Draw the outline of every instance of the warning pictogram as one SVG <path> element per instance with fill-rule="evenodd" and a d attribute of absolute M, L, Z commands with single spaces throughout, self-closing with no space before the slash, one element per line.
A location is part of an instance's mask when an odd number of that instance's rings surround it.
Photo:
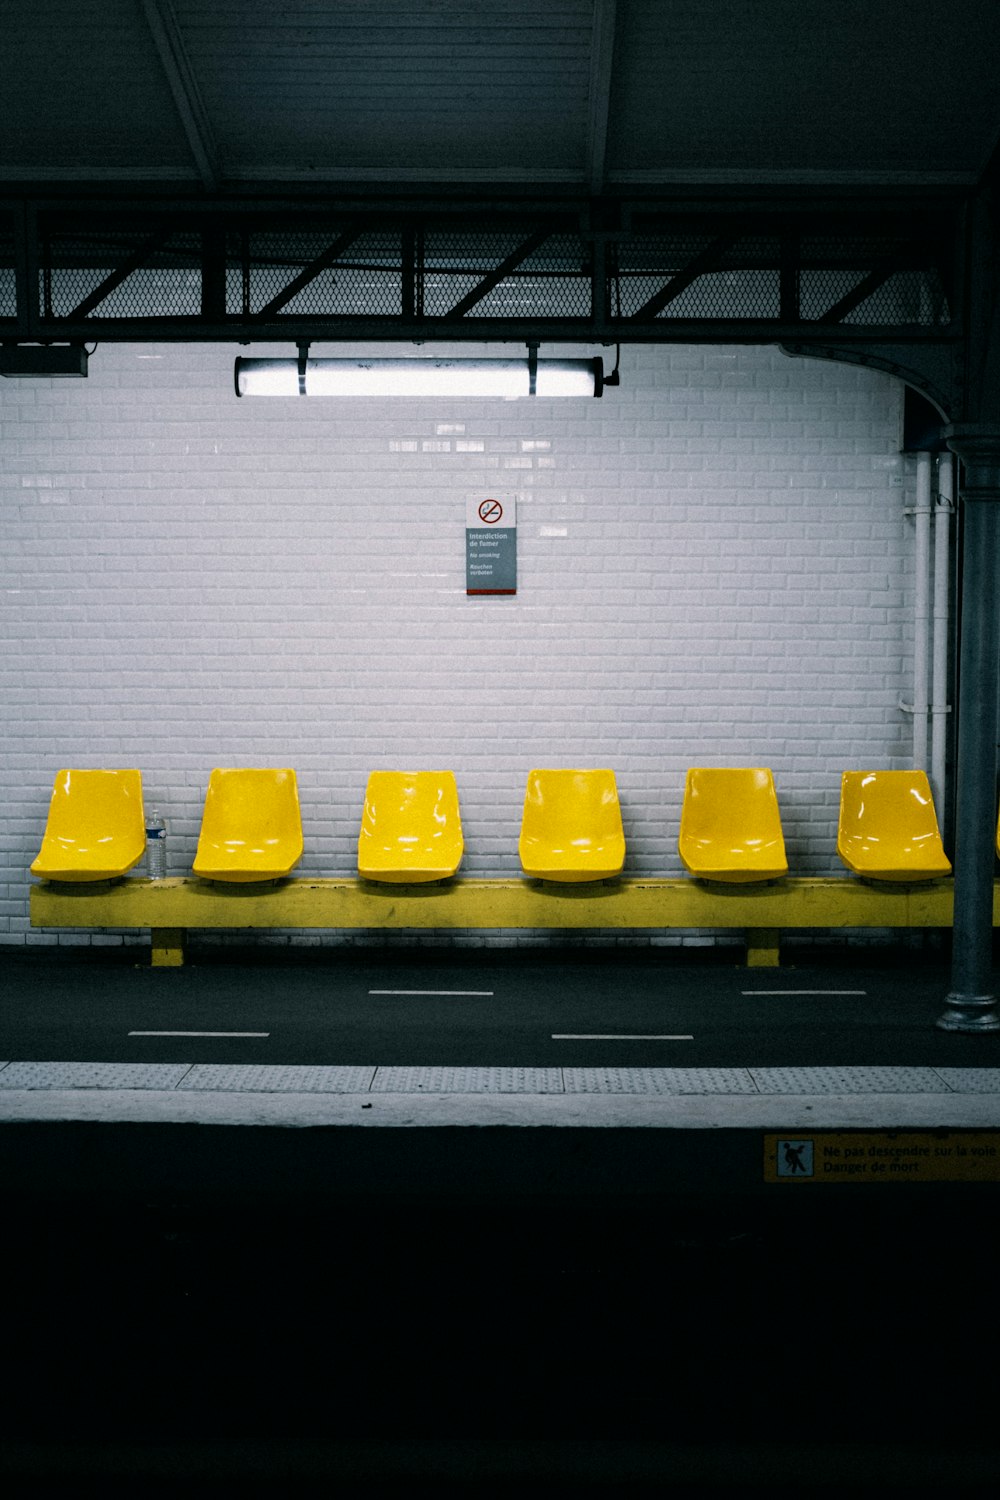
<path fill-rule="evenodd" d="M 478 514 L 481 521 L 488 525 L 495 525 L 503 519 L 503 507 L 500 501 L 490 498 L 482 501 L 478 508 Z"/>
<path fill-rule="evenodd" d="M 782 1139 L 777 1142 L 777 1177 L 797 1177 L 812 1178 L 814 1169 L 813 1156 L 813 1141 L 809 1139 L 801 1140 Z"/>

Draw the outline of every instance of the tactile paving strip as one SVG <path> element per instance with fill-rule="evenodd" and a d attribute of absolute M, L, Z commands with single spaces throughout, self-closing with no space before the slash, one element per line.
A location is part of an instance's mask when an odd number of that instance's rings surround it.
<path fill-rule="evenodd" d="M 859 1066 L 855 1067 L 795 1067 L 753 1068 L 749 1070 L 761 1094 L 802 1095 L 944 1093 L 950 1091 L 939 1072 L 931 1068 Z"/>
<path fill-rule="evenodd" d="M 175 1088 L 190 1068 L 190 1064 L 147 1064 L 80 1062 L 23 1062 L 12 1062 L 0 1072 L 0 1089 L 84 1089 L 89 1088 L 119 1090 L 138 1089 L 169 1090 Z"/>
<path fill-rule="evenodd" d="M 567 1068 L 563 1069 L 566 1093 L 654 1094 L 659 1095 L 700 1094 L 755 1094 L 757 1090 L 748 1070 L 737 1068 L 703 1069 L 693 1068 L 593 1067 Z"/>
<path fill-rule="evenodd" d="M 359 1065 L 246 1065 L 198 1064 L 191 1067 L 178 1087 L 183 1090 L 242 1092 L 307 1093 L 319 1092 L 330 1093 L 368 1092 L 375 1072 L 375 1066 Z"/>
<path fill-rule="evenodd" d="M 934 1070 L 953 1091 L 966 1094 L 989 1093 L 1000 1093 L 1000 1069 L 972 1068 L 936 1068 Z"/>
<path fill-rule="evenodd" d="M 559 1093 L 563 1091 L 562 1072 L 561 1068 L 503 1067 L 448 1067 L 387 1066 L 378 1068 L 372 1088 L 372 1092 L 411 1093 Z"/>
<path fill-rule="evenodd" d="M 51 1089 L 184 1090 L 204 1092 L 482 1094 L 741 1095 L 826 1095 L 919 1093 L 1000 1094 L 1000 1068 L 826 1067 L 722 1068 L 606 1067 L 445 1067 L 350 1065 L 311 1066 L 0 1061 L 0 1089 L 36 1090 Z"/>

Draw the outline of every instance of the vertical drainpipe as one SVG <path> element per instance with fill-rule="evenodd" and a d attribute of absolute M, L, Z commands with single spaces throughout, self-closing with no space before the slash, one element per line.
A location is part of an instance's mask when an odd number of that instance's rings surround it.
<path fill-rule="evenodd" d="M 915 511 L 914 653 L 913 722 L 913 763 L 915 768 L 926 771 L 928 767 L 928 727 L 929 685 L 928 654 L 930 545 L 931 523 L 931 456 L 929 452 L 918 452 L 917 457 L 917 489 Z"/>
<path fill-rule="evenodd" d="M 958 694 L 958 736 L 956 769 L 955 866 L 951 986 L 944 1011 L 935 1024 L 942 1030 L 974 1033 L 1000 1031 L 992 971 L 998 715 L 1000 695 L 1000 428 L 958 423 L 944 429 L 944 437 L 963 465 L 960 501 L 962 507 L 961 630 Z"/>
<path fill-rule="evenodd" d="M 945 815 L 947 722 L 948 706 L 950 544 L 951 517 L 954 506 L 954 457 L 949 452 L 940 454 L 938 464 L 938 490 L 934 516 L 932 666 L 931 679 L 931 783 L 938 817 L 943 826 Z"/>

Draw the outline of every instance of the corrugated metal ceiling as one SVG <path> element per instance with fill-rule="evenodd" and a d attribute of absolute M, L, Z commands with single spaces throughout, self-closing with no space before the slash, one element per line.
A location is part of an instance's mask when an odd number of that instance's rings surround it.
<path fill-rule="evenodd" d="M 1000 135 L 1000 5 L 988 0 L 696 0 L 288 0 L 3 0 L 3 46 L 0 55 L 0 183 L 163 182 L 209 188 L 339 182 L 564 185 L 596 192 L 637 184 L 972 184 L 984 172 Z"/>

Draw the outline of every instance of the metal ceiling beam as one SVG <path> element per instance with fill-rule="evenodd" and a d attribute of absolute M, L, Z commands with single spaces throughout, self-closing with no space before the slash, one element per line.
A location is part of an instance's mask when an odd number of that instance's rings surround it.
<path fill-rule="evenodd" d="M 65 316 L 70 321 L 85 319 L 138 269 L 168 242 L 172 231 L 168 229 L 147 240 L 139 246 L 122 262 L 91 292 Z"/>
<path fill-rule="evenodd" d="M 648 321 L 659 316 L 667 306 L 692 285 L 700 276 L 716 268 L 721 260 L 740 238 L 740 233 L 729 233 L 718 237 L 690 261 L 683 269 L 678 272 L 656 293 L 631 315 L 630 321 Z"/>
<path fill-rule="evenodd" d="M 495 268 L 444 315 L 450 319 L 463 317 L 535 252 L 550 235 L 551 230 L 548 226 L 529 236 Z"/>
<path fill-rule="evenodd" d="M 855 324 L 849 327 L 849 337 L 842 342 L 828 342 L 829 327 L 824 325 L 811 341 L 780 340 L 781 351 L 790 356 L 815 358 L 861 366 L 893 375 L 924 394 L 943 413 L 950 417 L 961 408 L 964 395 L 964 342 L 959 339 L 934 343 L 905 343 L 898 341 L 888 329 L 868 341 L 859 340 Z"/>
<path fill-rule="evenodd" d="M 209 193 L 214 194 L 219 190 L 221 175 L 212 129 L 170 0 L 142 0 L 143 11 L 203 185 Z"/>
<path fill-rule="evenodd" d="M 600 195 L 604 187 L 607 141 L 610 113 L 613 62 L 617 9 L 616 0 L 595 0 L 591 36 L 590 80 L 589 87 L 585 174 L 588 190 L 594 196 Z"/>
<path fill-rule="evenodd" d="M 908 329 L 897 325 L 845 326 L 841 338 L 827 326 L 812 323 L 786 324 L 777 319 L 730 318 L 678 319 L 661 318 L 639 325 L 609 318 L 514 316 L 454 319 L 432 316 L 403 318 L 395 314 L 292 315 L 263 322 L 235 315 L 213 320 L 181 313 L 167 317 L 147 316 L 38 319 L 32 338 L 51 342 L 78 339 L 110 342 L 280 342 L 293 344 L 303 339 L 313 342 L 469 342 L 627 344 L 779 344 L 795 351 L 836 358 L 839 349 L 848 360 L 875 364 L 875 360 L 854 360 L 854 351 L 884 347 L 894 350 L 953 347 L 960 340 L 953 334 L 950 344 L 916 327 Z M 28 337 L 0 322 L 0 341 Z"/>
<path fill-rule="evenodd" d="M 288 283 L 285 288 L 257 311 L 247 315 L 257 320 L 264 320 L 278 312 L 320 274 L 336 263 L 344 252 L 357 240 L 361 232 L 361 228 L 353 228 L 342 234 Z"/>
<path fill-rule="evenodd" d="M 967 251 L 967 278 L 966 293 L 969 305 L 965 410 L 963 417 L 965 421 L 996 422 L 1000 413 L 1000 178 L 995 182 L 991 179 L 969 206 L 966 229 Z"/>
<path fill-rule="evenodd" d="M 11 216 L 11 234 L 15 303 L 14 331 L 24 339 L 34 339 L 39 309 L 37 291 L 39 285 L 38 242 L 36 212 L 33 204 L 25 201 Z M 28 294 L 31 288 L 37 289 L 35 296 Z"/>
<path fill-rule="evenodd" d="M 855 311 L 902 268 L 900 254 L 895 254 L 882 260 L 849 291 L 823 314 L 818 321 L 824 325 L 842 322 L 849 314 Z"/>

